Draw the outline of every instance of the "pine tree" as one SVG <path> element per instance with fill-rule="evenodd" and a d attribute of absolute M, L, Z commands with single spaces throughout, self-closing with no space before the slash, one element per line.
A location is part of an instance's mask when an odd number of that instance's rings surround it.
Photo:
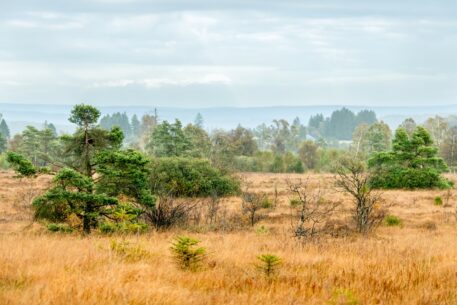
<path fill-rule="evenodd" d="M 134 151 L 120 151 L 123 135 L 119 127 L 114 127 L 109 131 L 99 127 L 97 123 L 100 113 L 97 109 L 91 106 L 82 104 L 73 108 L 69 121 L 77 125 L 76 133 L 61 137 L 64 145 L 61 170 L 55 175 L 51 188 L 44 194 L 35 199 L 33 203 L 36 217 L 58 222 L 65 222 L 69 215 L 75 215 L 81 219 L 83 231 L 88 234 L 104 217 L 113 215 L 119 206 L 118 196 L 122 196 L 124 201 L 128 198 L 130 203 L 128 210 L 135 218 L 144 211 L 154 208 L 155 199 L 150 192 L 148 185 L 149 169 L 147 165 L 149 161 L 139 153 Z M 27 159 L 11 151 L 8 156 L 10 162 L 16 170 L 25 175 L 34 175 L 37 171 Z M 53 134 L 50 129 L 45 129 L 42 136 L 49 136 Z M 30 128 L 30 134 L 39 135 L 37 131 Z M 42 140 L 43 145 L 48 142 Z"/>
<path fill-rule="evenodd" d="M 451 186 L 451 182 L 442 177 L 441 174 L 447 170 L 447 166 L 443 159 L 438 156 L 438 149 L 434 144 L 432 138 L 425 128 L 421 127 L 417 127 L 410 137 L 407 131 L 402 128 L 397 129 L 392 145 L 392 150 L 384 152 L 376 153 L 369 161 L 369 167 L 373 174 L 370 182 L 373 187 L 382 188 L 406 188 L 410 189 L 419 188 L 447 188 Z"/>
<path fill-rule="evenodd" d="M 8 140 L 10 139 L 10 130 L 5 120 L 3 118 L 0 123 L 0 134 L 2 134 L 5 139 Z"/>
<path fill-rule="evenodd" d="M 194 121 L 194 125 L 200 128 L 203 128 L 204 126 L 204 121 L 203 117 L 201 113 L 198 113 L 196 116 L 195 120 Z"/>
<path fill-rule="evenodd" d="M 131 122 L 132 129 L 132 133 L 134 137 L 139 137 L 141 132 L 141 124 L 136 114 L 135 113 L 132 117 Z"/>
<path fill-rule="evenodd" d="M 147 147 L 150 153 L 157 157 L 188 156 L 192 149 L 192 144 L 190 140 L 184 133 L 181 122 L 177 119 L 175 123 L 171 124 L 165 121 L 157 126 L 152 133 L 150 141 Z"/>

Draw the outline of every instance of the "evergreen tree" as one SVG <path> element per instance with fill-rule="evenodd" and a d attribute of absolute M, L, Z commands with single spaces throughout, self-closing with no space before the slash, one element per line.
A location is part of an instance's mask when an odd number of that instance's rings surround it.
<path fill-rule="evenodd" d="M 119 127 L 122 131 L 124 135 L 125 139 L 131 137 L 132 133 L 132 127 L 130 124 L 129 118 L 125 112 L 123 113 L 118 112 L 111 115 L 106 115 L 101 118 L 100 123 L 100 127 L 105 128 L 103 129 L 109 130 L 113 128 L 114 127 Z"/>
<path fill-rule="evenodd" d="M 201 113 L 198 113 L 196 116 L 195 120 L 194 121 L 194 125 L 200 128 L 203 128 L 204 126 L 204 121 L 203 117 Z"/>
<path fill-rule="evenodd" d="M 31 161 L 34 166 L 39 166 L 41 161 L 40 156 L 41 156 L 40 152 L 38 148 L 40 145 L 40 134 L 39 130 L 32 126 L 27 126 L 25 130 L 22 133 L 22 138 L 18 148 L 18 152 L 23 155 Z"/>
<path fill-rule="evenodd" d="M 377 122 L 376 112 L 369 110 L 363 110 L 359 112 L 356 117 L 356 125 L 363 124 L 371 125 Z"/>
<path fill-rule="evenodd" d="M 189 155 L 190 156 L 198 158 L 205 158 L 209 157 L 210 152 L 211 148 L 211 142 L 209 136 L 206 131 L 196 125 L 188 124 L 183 130 L 184 134 L 189 140 L 191 144 L 191 149 Z"/>
<path fill-rule="evenodd" d="M 117 209 L 123 208 L 123 212 L 132 213 L 134 220 L 144 211 L 153 209 L 155 200 L 148 188 L 148 160 L 138 152 L 132 151 L 120 151 L 123 135 L 119 127 L 114 127 L 109 131 L 99 127 L 97 123 L 100 113 L 97 108 L 83 104 L 74 106 L 69 121 L 77 125 L 76 133 L 61 137 L 64 144 L 62 163 L 62 169 L 55 175 L 51 188 L 44 194 L 34 200 L 35 217 L 64 223 L 70 215 L 75 215 L 81 219 L 83 231 L 88 234 L 104 217 L 115 219 Z M 36 173 L 32 164 L 20 155 L 11 152 L 8 156 L 10 162 L 22 175 L 32 175 Z M 44 135 L 51 136 L 53 131 L 46 129 Z M 120 205 L 118 196 L 122 196 L 124 204 Z M 32 135 L 37 134 L 34 130 L 30 129 Z"/>
<path fill-rule="evenodd" d="M 132 129 L 132 133 L 134 137 L 139 137 L 141 132 L 141 124 L 136 114 L 135 113 L 132 117 L 131 122 Z"/>
<path fill-rule="evenodd" d="M 16 151 L 31 161 L 34 166 L 43 167 L 53 164 L 59 157 L 61 144 L 58 138 L 52 129 L 48 128 L 40 130 L 32 126 L 27 126 L 25 130 L 20 135 L 16 135 L 10 142 L 10 151 Z M 48 127 L 51 125 L 45 124 Z"/>
<path fill-rule="evenodd" d="M 152 133 L 150 141 L 147 148 L 151 154 L 157 157 L 186 156 L 189 155 L 192 149 L 192 144 L 188 137 L 184 133 L 181 122 L 179 120 L 175 120 L 175 123 L 171 124 L 165 121 L 157 126 Z"/>
<path fill-rule="evenodd" d="M 308 127 L 313 128 L 317 130 L 318 130 L 321 128 L 323 121 L 324 123 L 324 118 L 323 114 L 316 114 L 318 115 L 311 116 L 309 120 Z"/>
<path fill-rule="evenodd" d="M 418 188 L 434 188 L 432 187 L 446 188 L 450 186 L 451 182 L 440 176 L 448 168 L 443 159 L 438 156 L 438 149 L 433 145 L 433 141 L 430 135 L 424 127 L 417 127 L 410 137 L 406 130 L 401 127 L 396 131 L 391 151 L 376 153 L 369 161 L 369 166 L 373 174 L 372 176 L 371 185 L 377 188 L 407 188 L 411 189 Z"/>
<path fill-rule="evenodd" d="M 2 134 L 5 139 L 8 140 L 10 139 L 10 130 L 5 120 L 3 118 L 0 123 L 0 134 Z"/>
<path fill-rule="evenodd" d="M 342 108 L 341 110 L 334 111 L 331 116 L 328 127 L 328 131 L 327 135 L 336 139 L 341 140 L 351 140 L 353 132 L 356 126 L 356 117 L 353 112 L 346 108 Z"/>
<path fill-rule="evenodd" d="M 95 172 L 96 165 L 94 159 L 97 154 L 104 150 L 118 150 L 121 146 L 124 137 L 120 127 L 114 127 L 109 131 L 98 127 L 97 124 L 100 114 L 99 110 L 92 106 L 83 104 L 74 106 L 69 121 L 77 125 L 77 131 L 72 135 L 62 137 L 65 147 L 65 154 L 68 156 L 67 163 L 70 167 L 76 169 L 88 177 L 92 177 Z"/>

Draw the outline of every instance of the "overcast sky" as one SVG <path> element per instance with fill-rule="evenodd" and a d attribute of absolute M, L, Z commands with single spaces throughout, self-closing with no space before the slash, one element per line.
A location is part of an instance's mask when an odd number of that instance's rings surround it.
<path fill-rule="evenodd" d="M 336 104 L 377 106 L 381 105 L 426 105 L 457 104 L 457 1 L 453 0 L 251 0 L 79 0 L 75 1 L 49 0 L 0 0 L 0 103 L 30 103 L 69 104 L 85 102 L 100 105 L 143 105 L 191 107 Z"/>

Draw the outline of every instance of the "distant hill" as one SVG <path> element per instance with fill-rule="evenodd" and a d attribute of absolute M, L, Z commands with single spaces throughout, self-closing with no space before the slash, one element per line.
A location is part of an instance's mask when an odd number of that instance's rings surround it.
<path fill-rule="evenodd" d="M 205 123 L 205 127 L 209 129 L 222 128 L 226 129 L 235 127 L 239 124 L 248 127 L 254 127 L 263 123 L 269 124 L 273 119 L 285 119 L 290 121 L 297 117 L 306 125 L 310 116 L 319 113 L 329 116 L 334 110 L 346 107 L 356 112 L 365 109 L 369 109 L 375 111 L 379 119 L 384 121 L 395 129 L 405 118 L 412 117 L 418 122 L 424 122 L 429 116 L 440 115 L 457 115 L 457 105 L 419 107 L 380 107 L 358 106 L 327 105 L 325 106 L 285 106 L 263 107 L 247 107 L 243 108 L 229 107 L 203 108 L 183 108 L 157 107 L 159 118 L 163 120 L 173 120 L 178 117 L 183 123 L 192 122 L 198 113 L 202 113 Z M 45 120 L 54 123 L 59 131 L 68 132 L 73 131 L 73 127 L 68 121 L 68 117 L 73 105 L 30 105 L 9 103 L 11 104 L 0 104 L 0 111 L 8 123 L 13 134 L 21 131 L 26 125 L 41 126 Z M 116 112 L 126 112 L 130 115 L 136 114 L 140 116 L 145 113 L 153 113 L 155 106 L 108 106 L 99 108 L 103 114 L 110 114 Z"/>

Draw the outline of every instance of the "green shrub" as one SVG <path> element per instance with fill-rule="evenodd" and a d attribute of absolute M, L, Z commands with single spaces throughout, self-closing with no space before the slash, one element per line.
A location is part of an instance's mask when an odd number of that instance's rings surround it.
<path fill-rule="evenodd" d="M 50 223 L 52 224 L 48 224 L 47 229 L 52 232 L 70 233 L 74 231 L 73 230 L 70 226 L 66 224 L 56 223 Z"/>
<path fill-rule="evenodd" d="M 443 204 L 443 199 L 439 196 L 438 196 L 434 198 L 434 204 L 437 206 L 442 206 Z"/>
<path fill-rule="evenodd" d="M 280 258 L 280 257 L 277 256 L 272 254 L 263 254 L 261 255 L 256 258 L 260 261 L 259 262 L 256 266 L 258 270 L 262 272 L 266 277 L 270 277 L 274 276 L 277 272 L 282 262 Z"/>
<path fill-rule="evenodd" d="M 256 233 L 260 235 L 266 235 L 270 233 L 270 229 L 269 228 L 262 225 L 258 227 L 255 230 Z"/>
<path fill-rule="evenodd" d="M 126 241 L 120 241 L 112 240 L 111 243 L 110 247 L 113 252 L 120 257 L 128 261 L 133 262 L 139 261 L 150 256 L 149 252 L 138 245 L 133 245 Z"/>
<path fill-rule="evenodd" d="M 274 204 L 273 203 L 268 197 L 265 197 L 262 199 L 261 206 L 264 209 L 270 209 L 274 208 Z"/>
<path fill-rule="evenodd" d="M 193 271 L 197 270 L 200 266 L 205 257 L 206 253 L 206 249 L 202 247 L 197 247 L 200 241 L 189 237 L 184 236 L 180 236 L 175 239 L 170 248 L 173 254 L 175 261 L 180 268 L 184 270 L 189 270 Z"/>
<path fill-rule="evenodd" d="M 31 177 L 36 175 L 37 171 L 33 164 L 26 158 L 20 154 L 13 152 L 8 152 L 7 155 L 7 161 L 14 170 L 22 176 L 25 177 Z"/>
<path fill-rule="evenodd" d="M 387 215 L 384 220 L 386 225 L 389 226 L 397 226 L 401 225 L 401 219 L 398 217 L 394 215 Z"/>
<path fill-rule="evenodd" d="M 108 234 L 115 233 L 117 230 L 116 223 L 110 222 L 104 222 L 99 224 L 99 228 L 100 232 L 104 234 Z"/>
<path fill-rule="evenodd" d="M 301 205 L 302 204 L 300 200 L 298 199 L 291 199 L 289 202 L 290 206 L 293 207 L 297 207 Z"/>
<path fill-rule="evenodd" d="M 235 178 L 219 169 L 212 167 L 208 160 L 173 157 L 171 158 L 160 158 L 154 159 L 151 163 L 151 182 L 153 186 L 153 192 L 161 194 L 170 194 L 181 197 L 207 197 L 216 193 L 219 196 L 236 195 L 240 189 L 240 182 Z"/>
<path fill-rule="evenodd" d="M 125 234 L 130 234 L 145 233 L 148 229 L 148 225 L 144 223 L 132 222 L 127 221 L 119 222 L 115 223 L 117 222 L 106 221 L 108 222 L 103 222 L 99 224 L 99 229 L 101 233 L 106 234 L 120 233 Z"/>
<path fill-rule="evenodd" d="M 329 301 L 328 299 L 327 305 L 338 305 L 342 304 L 347 305 L 355 305 L 359 304 L 359 302 L 352 291 L 348 289 L 344 289 L 338 288 L 340 289 L 335 289 L 332 294 L 332 296 Z"/>
<path fill-rule="evenodd" d="M 290 152 L 287 152 L 283 157 L 285 169 L 286 174 L 287 173 L 303 173 L 305 170 L 302 162 L 297 156 Z"/>
<path fill-rule="evenodd" d="M 370 169 L 372 173 L 370 181 L 370 185 L 374 188 L 397 189 L 414 189 L 439 188 L 443 189 L 452 187 L 453 183 L 440 175 L 448 169 L 446 163 L 438 155 L 438 148 L 434 145 L 430 134 L 422 127 L 417 127 L 413 134 L 409 135 L 403 128 L 399 128 L 396 132 L 392 145 L 393 150 L 376 153 L 371 157 L 368 163 Z"/>

